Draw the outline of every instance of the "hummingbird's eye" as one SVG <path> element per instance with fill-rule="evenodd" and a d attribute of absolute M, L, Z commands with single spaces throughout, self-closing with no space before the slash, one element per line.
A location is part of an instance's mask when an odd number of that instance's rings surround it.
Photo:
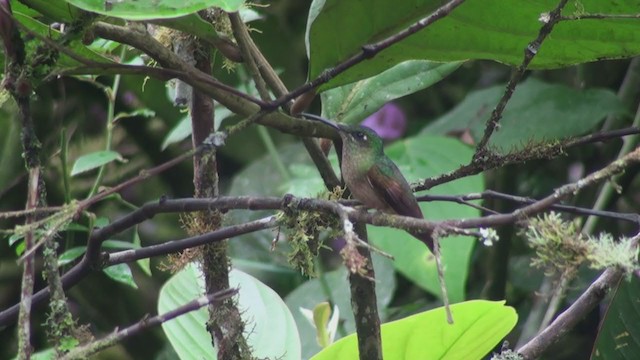
<path fill-rule="evenodd" d="M 359 140 L 366 141 L 367 139 L 367 135 L 363 132 L 357 131 L 359 132 L 354 133 L 354 137 Z"/>

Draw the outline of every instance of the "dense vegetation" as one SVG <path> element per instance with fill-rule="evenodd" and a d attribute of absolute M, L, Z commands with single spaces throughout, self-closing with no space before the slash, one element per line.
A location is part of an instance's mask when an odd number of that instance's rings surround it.
<path fill-rule="evenodd" d="M 128 359 L 300 359 L 458 359 L 533 359 L 633 359 L 640 351 L 638 255 L 640 81 L 640 1 L 390 0 L 289 0 L 245 2 L 238 0 L 0 0 L 0 35 L 4 45 L 0 121 L 0 357 Z M 334 129 L 300 114 L 319 114 L 338 123 L 371 126 L 384 141 L 385 152 L 412 186 L 426 219 L 422 220 L 366 210 L 344 189 L 338 157 L 345 149 Z M 431 233 L 439 245 L 434 255 L 411 233 Z"/>

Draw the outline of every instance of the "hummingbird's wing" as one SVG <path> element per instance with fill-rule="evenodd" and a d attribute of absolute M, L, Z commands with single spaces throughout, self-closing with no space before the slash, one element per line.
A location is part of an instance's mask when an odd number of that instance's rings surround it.
<path fill-rule="evenodd" d="M 388 207 L 398 214 L 418 218 L 423 218 L 422 212 L 414 196 L 410 186 L 395 164 L 390 159 L 383 159 L 386 160 L 375 164 L 367 171 L 367 179 L 376 193 L 387 203 Z"/>
<path fill-rule="evenodd" d="M 423 214 L 413 194 L 411 187 L 397 167 L 390 159 L 387 158 L 373 165 L 367 172 L 367 179 L 376 193 L 388 206 L 391 209 L 400 215 L 423 219 Z M 415 237 L 419 239 L 434 253 L 434 243 L 431 232 L 409 232 Z"/>

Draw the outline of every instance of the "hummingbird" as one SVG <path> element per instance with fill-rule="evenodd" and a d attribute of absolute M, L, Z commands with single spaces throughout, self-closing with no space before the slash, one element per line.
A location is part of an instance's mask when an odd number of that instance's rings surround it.
<path fill-rule="evenodd" d="M 423 214 L 409 184 L 396 165 L 384 152 L 382 139 L 369 127 L 339 124 L 315 115 L 304 113 L 305 117 L 319 121 L 337 130 L 342 142 L 342 152 L 340 164 L 343 179 L 355 199 L 366 206 L 387 213 L 423 219 Z M 434 242 L 430 233 L 409 232 L 415 237 L 420 240 L 434 253 Z"/>

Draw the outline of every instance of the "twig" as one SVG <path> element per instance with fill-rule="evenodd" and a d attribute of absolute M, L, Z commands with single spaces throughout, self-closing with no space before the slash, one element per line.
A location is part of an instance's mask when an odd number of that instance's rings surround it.
<path fill-rule="evenodd" d="M 105 254 L 104 263 L 107 266 L 130 262 L 142 259 L 166 255 L 210 243 L 219 239 L 224 239 L 225 234 L 228 234 L 228 238 L 275 227 L 277 223 L 274 216 L 270 216 L 264 218 L 233 226 L 222 228 L 213 232 L 188 238 L 166 242 L 161 244 L 148 246 L 138 249 L 133 249 L 112 253 Z"/>
<path fill-rule="evenodd" d="M 29 209 L 14 211 L 0 212 L 0 219 L 7 219 L 15 217 L 23 217 L 31 215 L 40 215 L 57 212 L 64 208 L 60 206 L 54 206 L 52 207 L 46 207 Z"/>
<path fill-rule="evenodd" d="M 438 185 L 450 182 L 457 179 L 478 174 L 484 171 L 513 164 L 522 163 L 528 161 L 540 159 L 550 159 L 556 157 L 561 154 L 567 149 L 590 143 L 605 141 L 631 135 L 640 133 L 640 128 L 636 127 L 631 127 L 623 129 L 594 133 L 585 136 L 549 144 L 544 142 L 533 146 L 534 148 L 528 147 L 520 151 L 504 155 L 497 154 L 493 153 L 488 157 L 482 160 L 473 160 L 468 164 L 460 166 L 459 168 L 450 172 L 426 179 L 413 187 L 415 192 L 426 190 Z"/>
<path fill-rule="evenodd" d="M 134 324 L 121 330 L 117 330 L 104 338 L 76 348 L 61 358 L 61 360 L 84 359 L 102 350 L 115 345 L 117 343 L 127 338 L 138 334 L 144 330 L 161 324 L 180 316 L 199 309 L 210 304 L 215 305 L 221 301 L 230 298 L 238 293 L 238 289 L 227 289 L 227 290 L 205 295 L 176 308 L 163 314 L 148 318 L 147 316 Z"/>
<path fill-rule="evenodd" d="M 584 14 L 565 16 L 561 16 L 558 20 L 565 21 L 585 20 L 590 19 L 640 19 L 640 14 L 615 14 L 593 13 L 587 13 L 589 14 Z"/>
<path fill-rule="evenodd" d="M 453 324 L 454 320 L 451 312 L 449 300 L 448 293 L 446 286 L 444 274 L 444 269 L 441 262 L 441 256 L 439 240 L 439 236 L 434 236 L 434 254 L 438 276 L 439 283 L 441 288 L 442 297 L 444 305 L 446 315 L 446 319 L 449 324 Z"/>
<path fill-rule="evenodd" d="M 36 135 L 31 114 L 30 100 L 31 84 L 22 76 L 25 69 L 25 44 L 16 26 L 17 22 L 13 20 L 11 6 L 9 0 L 1 0 L 0 5 L 0 35 L 5 53 L 4 62 L 5 60 L 3 86 L 10 94 L 17 103 L 21 129 L 21 143 L 23 150 L 23 156 L 28 173 L 28 186 L 26 211 L 30 211 L 41 204 L 41 191 L 44 191 L 39 158 L 41 145 Z M 31 319 L 35 270 L 34 259 L 29 257 L 23 266 L 18 323 L 18 359 L 30 359 L 32 354 L 31 337 Z M 29 229 L 24 238 L 25 249 L 29 251 L 34 245 L 34 231 Z M 33 215 L 28 215 L 24 221 L 27 225 L 36 220 Z"/>
<path fill-rule="evenodd" d="M 496 199 L 500 199 L 523 204 L 533 204 L 540 200 L 507 194 L 491 190 L 485 190 L 484 192 L 478 193 L 474 193 L 463 195 L 423 195 L 415 198 L 419 201 L 448 201 L 475 207 L 469 201 L 477 200 Z M 634 213 L 623 213 L 610 211 L 592 210 L 588 208 L 566 205 L 553 204 L 547 209 L 551 210 L 555 210 L 563 212 L 581 215 L 587 215 L 596 216 L 631 222 L 640 226 L 640 214 Z M 499 214 L 493 210 L 478 206 L 478 208 L 493 214 Z"/>
<path fill-rule="evenodd" d="M 639 162 L 640 160 L 640 148 L 637 149 L 612 163 L 600 170 L 596 171 L 582 179 L 574 183 L 567 184 L 557 189 L 550 195 L 532 204 L 526 206 L 508 214 L 493 215 L 477 219 L 466 219 L 445 221 L 444 223 L 463 228 L 494 226 L 513 222 L 542 211 L 550 206 L 555 204 L 565 197 L 576 193 L 585 187 L 609 178 L 623 171 L 629 164 Z"/>
<path fill-rule="evenodd" d="M 607 294 L 614 285 L 621 280 L 624 274 L 622 270 L 615 268 L 609 268 L 602 273 L 598 279 L 594 281 L 584 293 L 566 310 L 555 319 L 552 323 L 533 339 L 516 351 L 525 359 L 537 359 L 550 346 L 576 325 L 579 320 L 596 306 Z"/>
<path fill-rule="evenodd" d="M 250 72 L 263 101 L 269 100 L 270 96 L 266 86 L 268 85 L 277 97 L 283 96 L 288 93 L 288 90 L 271 65 L 257 47 L 250 36 L 246 26 L 240 19 L 238 14 L 229 14 L 235 37 L 237 40 L 249 68 Z M 320 148 L 315 139 L 305 137 L 301 138 L 306 149 L 319 172 L 328 190 L 332 192 L 335 187 L 341 186 L 341 181 L 336 175 L 327 158 Z M 289 110 L 289 102 L 284 104 L 285 109 Z"/>
<path fill-rule="evenodd" d="M 487 122 L 482 139 L 478 143 L 472 162 L 483 162 L 488 155 L 487 145 L 491 136 L 497 127 L 508 102 L 513 94 L 518 83 L 522 78 L 528 66 L 538 52 L 543 42 L 552 31 L 556 23 L 560 21 L 561 13 L 568 0 L 560 0 L 556 8 L 551 11 L 545 19 L 536 39 L 529 43 L 525 49 L 523 61 L 513 73 L 506 87 L 503 95 L 496 106 L 493 110 L 490 118 Z"/>
<path fill-rule="evenodd" d="M 596 200 L 592 209 L 599 210 L 603 209 L 612 197 L 614 193 L 614 185 L 610 182 L 606 182 L 599 192 Z M 631 151 L 637 145 L 640 140 L 640 136 L 634 136 L 623 138 L 623 144 L 618 153 L 617 157 L 621 157 Z M 598 218 L 591 215 L 585 222 L 582 232 L 587 233 L 592 233 L 595 228 Z M 633 126 L 640 126 L 640 104 L 634 117 Z"/>
<path fill-rule="evenodd" d="M 95 34 L 103 38 L 123 43 L 134 47 L 144 52 L 166 68 L 176 70 L 179 79 L 210 96 L 233 112 L 241 116 L 250 117 L 266 106 L 259 105 L 261 100 L 257 99 L 247 100 L 245 95 L 236 94 L 228 91 L 229 89 L 222 90 L 215 79 L 182 60 L 144 31 L 138 31 L 129 28 L 98 22 L 92 26 Z M 326 127 L 322 127 L 311 121 L 301 121 L 279 112 L 272 112 L 275 108 L 268 111 L 259 119 L 258 123 L 275 128 L 281 131 L 298 135 L 311 136 L 331 136 L 332 132 Z"/>
<path fill-rule="evenodd" d="M 206 234 L 181 240 L 182 244 L 177 241 L 166 243 L 166 247 L 160 249 L 156 247 L 150 247 L 150 250 L 144 250 L 148 256 L 166 254 L 172 251 L 179 251 L 194 246 L 220 241 L 244 234 L 276 226 L 275 219 L 268 218 L 249 223 L 226 227 Z M 97 261 L 91 262 L 87 252 L 80 262 L 74 266 L 62 276 L 62 285 L 65 290 L 74 286 L 93 271 L 101 269 L 107 264 L 114 265 L 118 263 L 125 262 L 129 259 L 134 260 L 138 257 L 127 251 L 116 253 L 118 255 L 112 261 L 103 262 L 99 252 L 99 245 L 94 245 L 94 252 L 96 247 L 98 251 L 98 256 L 93 256 Z M 0 312 L 0 328 L 8 325 L 15 321 L 18 312 L 19 304 L 17 304 Z M 38 291 L 32 298 L 33 306 L 40 305 L 47 300 L 50 294 L 50 289 L 47 287 Z M 93 233 L 90 242 L 102 242 L 113 231 L 113 227 L 103 232 L 99 232 L 107 227 L 105 227 Z M 107 259 L 111 259 L 110 255 L 105 254 Z M 145 216 L 141 212 L 137 216 Z M 143 249 L 139 249 L 136 251 L 143 251 Z"/>

